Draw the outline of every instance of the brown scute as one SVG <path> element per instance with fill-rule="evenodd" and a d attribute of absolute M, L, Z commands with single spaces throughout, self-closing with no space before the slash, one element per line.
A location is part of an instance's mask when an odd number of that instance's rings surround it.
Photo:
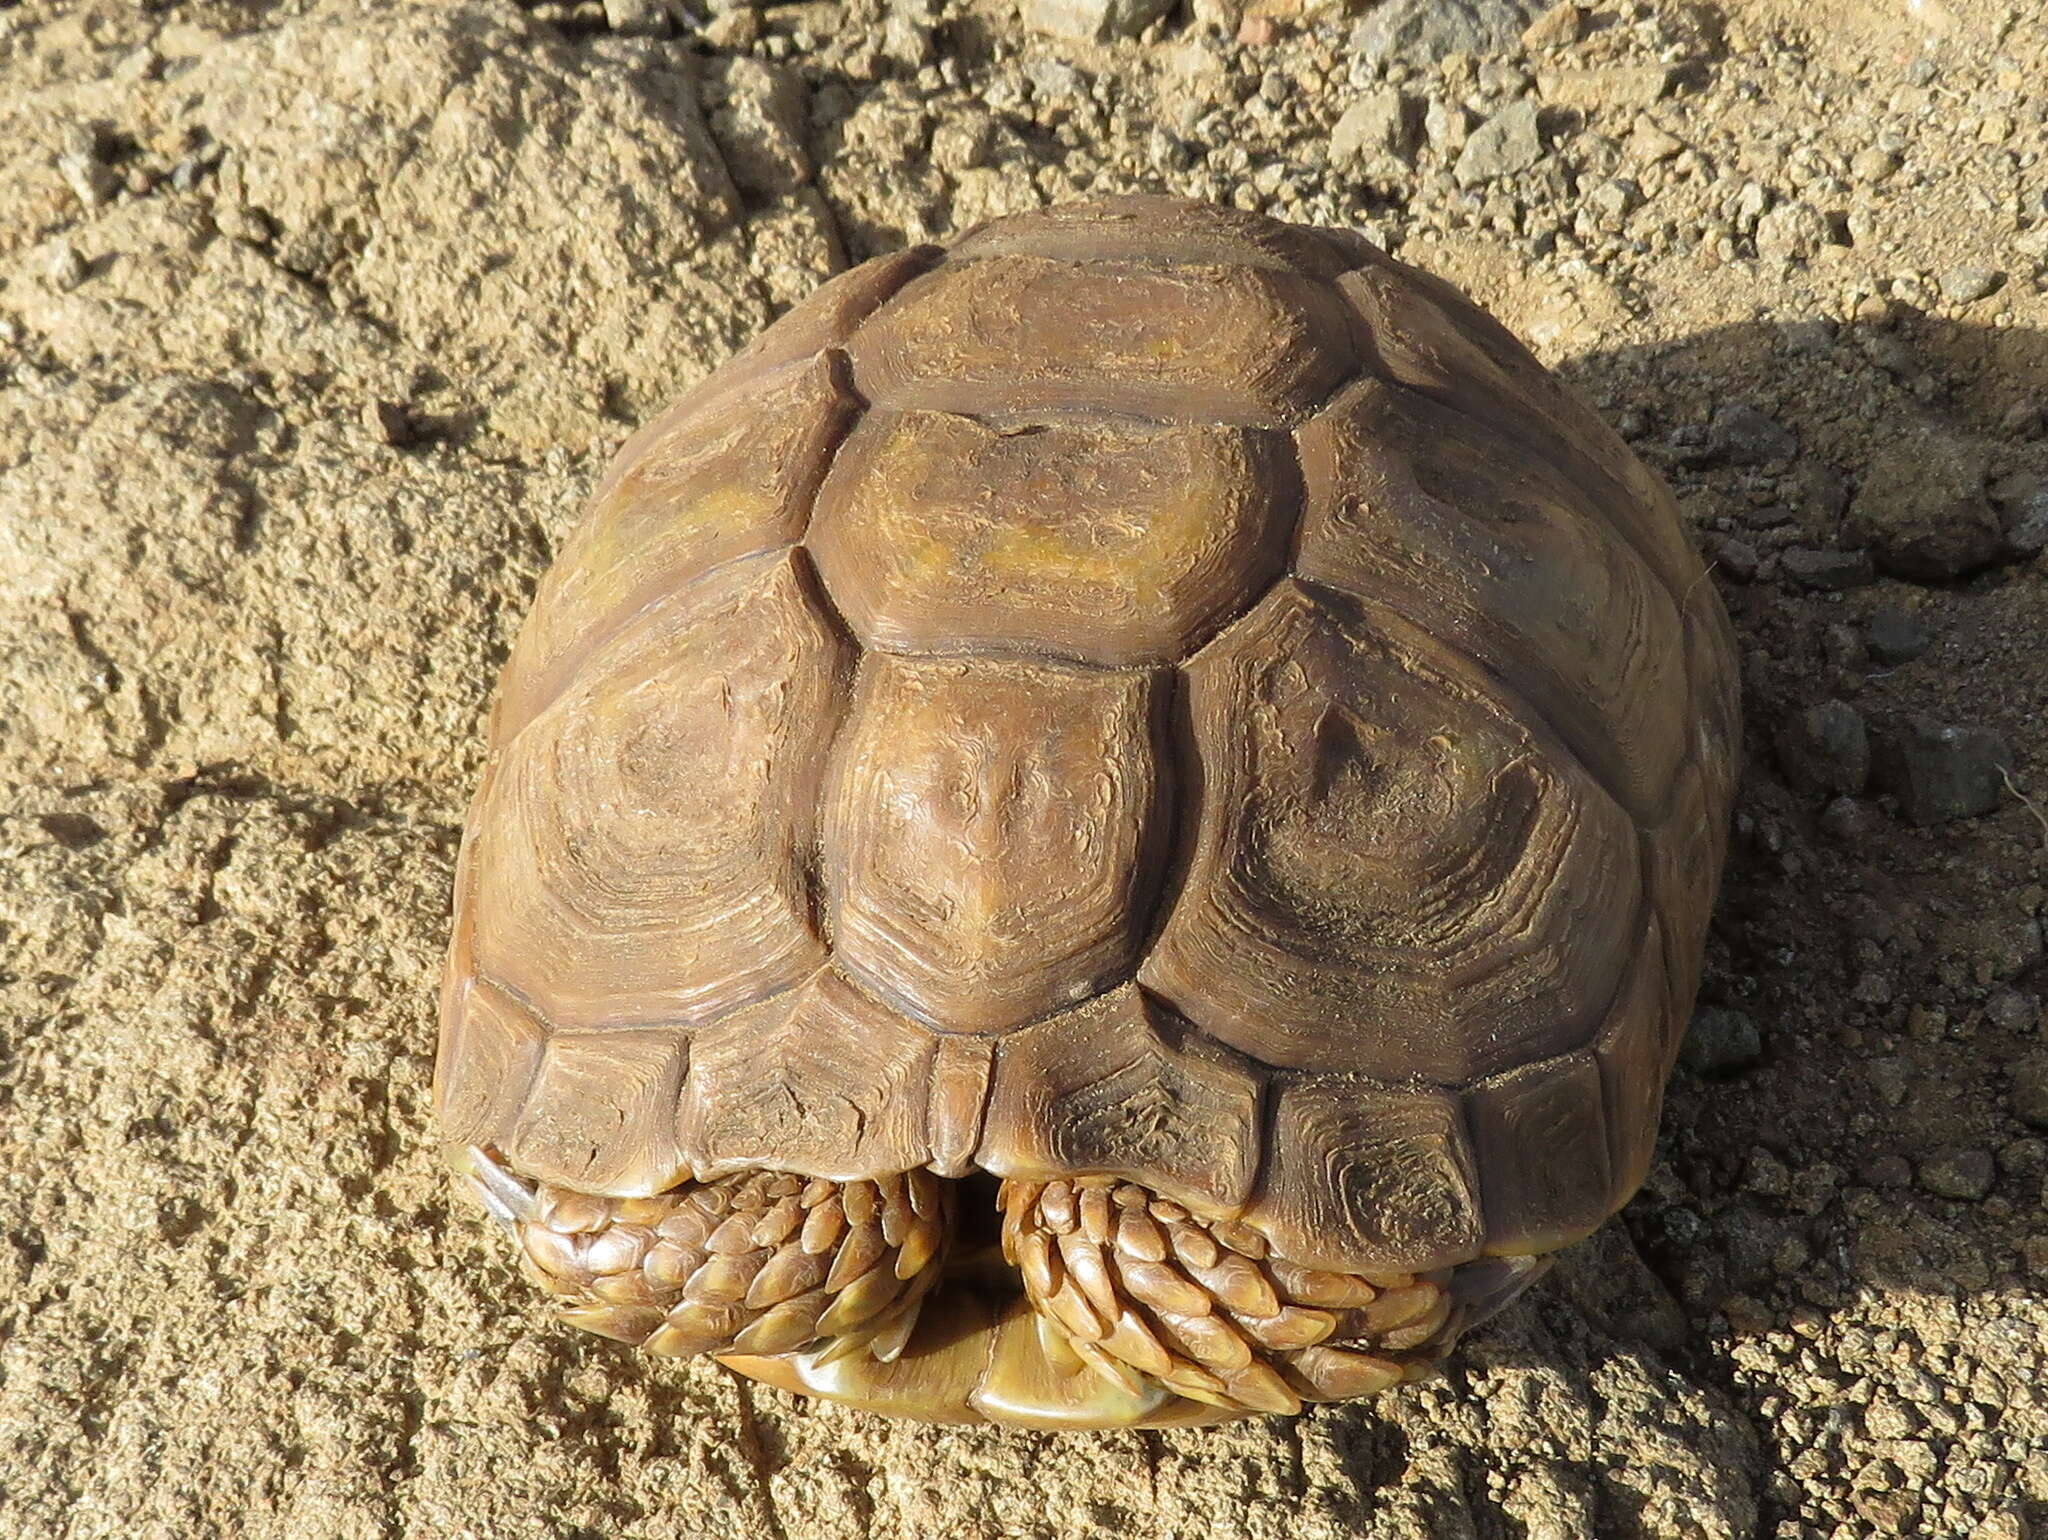
<path fill-rule="evenodd" d="M 1032 1426 L 1170 1426 L 1376 1390 L 1405 1377 L 1540 1270 L 1529 1254 L 1571 1241 L 1624 1202 L 1648 1169 L 1663 1083 L 1697 983 L 1740 746 L 1734 638 L 1665 488 L 1603 423 L 1462 295 L 1352 236 L 1143 196 L 1022 215 L 842 274 L 632 439 L 542 587 L 503 684 L 496 745 L 464 839 L 435 1091 L 445 1138 L 599 1203 L 688 1201 L 771 1172 L 838 1182 L 863 1214 L 867 1182 L 918 1169 L 1018 1191 L 1012 1252 L 1039 1308 L 999 1296 L 1010 1274 L 964 1272 L 891 1338 L 914 1362 L 785 1349 L 803 1310 L 739 1344 L 747 1293 L 825 1287 L 775 1232 L 710 1259 L 682 1320 L 618 1271 L 638 1209 L 535 1242 L 579 1290 L 578 1323 L 673 1350 L 712 1348 L 757 1377 L 895 1412 Z M 846 1279 L 834 1326 L 893 1309 L 886 1282 Z M 524 1224 L 515 1184 L 493 1202 Z"/>
<path fill-rule="evenodd" d="M 1684 767 L 1674 794 L 1672 817 L 1647 837 L 1649 852 L 1646 864 L 1653 905 L 1661 915 L 1668 960 L 1666 976 L 1671 993 L 1671 1022 L 1683 1023 L 1689 1019 L 1706 944 L 1711 896 L 1716 888 L 1725 847 L 1716 820 L 1715 789 L 1698 763 Z"/>
<path fill-rule="evenodd" d="M 682 396 L 670 410 L 686 416 L 715 409 L 729 397 L 751 392 L 759 379 L 843 345 L 859 325 L 906 284 L 935 266 L 943 255 L 939 248 L 925 244 L 880 256 L 835 276 L 796 304 L 715 372 Z"/>
<path fill-rule="evenodd" d="M 568 692 L 509 746 L 488 779 L 473 852 L 475 966 L 542 1009 L 558 1028 L 668 1024 L 702 1020 L 800 980 L 824 961 L 825 948 L 813 925 L 802 851 L 812 837 L 825 744 L 820 732 L 840 711 L 849 652 L 791 556 L 738 564 L 657 604 L 587 663 Z"/>
<path fill-rule="evenodd" d="M 451 975 L 441 1008 L 441 1041 L 436 1063 L 434 1092 L 437 1119 L 443 1139 L 458 1146 L 495 1141 L 510 1126 L 542 1057 L 547 1032 L 526 1009 L 488 981 L 469 975 Z"/>
<path fill-rule="evenodd" d="M 1268 1065 L 1454 1084 L 1583 1045 L 1603 1017 L 1640 931 L 1641 885 L 1634 824 L 1561 747 L 1457 651 L 1377 605 L 1347 616 L 1308 592 L 1285 585 L 1187 666 L 1191 729 L 1203 784 L 1188 870 L 1138 978 L 1210 1034 Z"/>
<path fill-rule="evenodd" d="M 542 1183 L 534 1192 L 529 1214 L 514 1222 L 527 1270 L 555 1300 L 564 1319 L 587 1330 L 673 1357 L 723 1353 L 783 1353 L 830 1343 L 830 1351 L 894 1358 L 914 1330 L 926 1296 L 943 1273 L 952 1214 L 950 1188 L 921 1170 L 846 1185 L 773 1171 L 756 1171 L 623 1200 Z"/>
<path fill-rule="evenodd" d="M 1610 1211 L 1609 1148 L 1601 1070 L 1592 1051 L 1584 1050 L 1491 1076 L 1465 1094 L 1486 1226 L 1486 1250 L 1493 1254 L 1543 1254 L 1590 1234 Z"/>
<path fill-rule="evenodd" d="M 1385 605 L 1458 646 L 1500 678 L 1547 721 L 1597 780 L 1638 819 L 1661 818 L 1686 741 L 1688 706 L 1685 644 L 1674 599 L 1578 488 L 1489 423 L 1374 379 L 1355 383 L 1300 431 L 1307 506 L 1294 567 L 1303 576 Z"/>
<path fill-rule="evenodd" d="M 673 1112 L 682 1087 L 689 1050 L 683 1033 L 673 1027 L 554 1034 L 547 1042 L 503 1149 L 514 1169 L 531 1178 L 624 1196 L 646 1196 L 666 1190 L 690 1173 L 674 1131 Z M 632 1139 L 620 1138 L 621 1129 L 635 1130 Z"/>
<path fill-rule="evenodd" d="M 994 256 L 944 266 L 908 285 L 867 323 L 848 346 L 857 389 L 871 402 L 901 410 L 927 409 L 979 415 L 1095 409 L 1173 422 L 1286 427 L 1306 417 L 1356 366 L 1356 316 L 1328 286 L 1288 273 L 1256 268 L 1062 262 L 1033 257 Z"/>
<path fill-rule="evenodd" d="M 1667 981 L 1663 927 L 1654 914 L 1632 967 L 1630 977 L 1592 1046 L 1600 1068 L 1609 1145 L 1610 1184 L 1606 1212 L 1618 1210 L 1646 1179 L 1652 1159 L 1665 1082 L 1691 1008 L 1688 994 L 1685 1011 L 1673 1017 L 1674 1001 Z"/>
<path fill-rule="evenodd" d="M 929 1157 L 928 1105 L 935 1040 L 930 1030 L 868 994 L 833 968 L 824 968 L 792 990 L 733 1013 L 694 1036 L 690 1076 L 679 1113 L 683 1148 L 700 1174 L 769 1166 L 844 1180 L 925 1165 Z"/>
<path fill-rule="evenodd" d="M 1327 281 L 1357 263 L 1325 237 L 1324 232 L 1217 205 L 1194 204 L 1164 195 L 1131 194 L 1003 218 L 972 231 L 953 244 L 948 259 L 955 262 L 990 256 L 1029 256 L 1064 262 L 1115 262 L 1182 266 L 1267 268 Z"/>
<path fill-rule="evenodd" d="M 1218 1212 L 1234 1212 L 1248 1199 L 1258 1163 L 1258 1145 L 1246 1131 L 1258 1128 L 1263 1079 L 1255 1066 L 1195 1033 L 1134 985 L 1124 987 L 1002 1039 L 983 1141 L 976 1157 L 981 1168 L 1004 1177 L 1091 1170 L 1144 1180 L 1166 1195 Z"/>
<path fill-rule="evenodd" d="M 672 598 L 718 564 L 790 545 L 803 535 L 818 481 L 856 406 L 845 386 L 845 362 L 836 354 L 798 361 L 760 379 L 750 391 L 728 393 L 712 410 L 671 408 L 633 438 L 613 464 L 543 583 L 505 672 L 493 718 L 494 743 L 506 744 L 575 678 L 591 657 L 648 605 Z"/>
<path fill-rule="evenodd" d="M 866 657 L 824 795 L 825 891 L 838 965 L 883 998 L 896 1000 L 941 1032 L 1001 1032 L 1094 994 L 1129 973 L 1139 939 L 1136 922 L 1154 886 L 1158 827 L 1165 809 L 1155 743 L 1159 679 L 1147 674 L 1074 669 L 1028 659 L 911 659 L 876 653 Z"/>
<path fill-rule="evenodd" d="M 1462 1099 L 1457 1093 L 1388 1086 L 1340 1075 L 1289 1078 L 1279 1085 L 1259 1191 L 1245 1216 L 1279 1253 L 1298 1263 L 1332 1271 L 1395 1269 L 1423 1271 L 1456 1265 L 1482 1255 L 1485 1237 L 1477 1174 Z"/>
<path fill-rule="evenodd" d="M 1291 445 L 1282 433 L 1208 425 L 1161 426 L 1095 411 L 1062 413 L 1031 421 L 984 421 L 944 411 L 871 411 L 842 448 L 819 498 L 808 546 L 839 607 L 865 644 L 893 651 L 1029 650 L 1112 666 L 1175 662 L 1186 655 L 1281 572 L 1300 501 Z"/>
<path fill-rule="evenodd" d="M 1670 493 L 1609 426 L 1534 358 L 1519 341 L 1454 287 L 1433 276 L 1385 257 L 1342 276 L 1336 283 L 1365 318 L 1377 367 L 1394 383 L 1415 390 L 1520 441 L 1524 451 L 1550 461 L 1607 519 L 1678 599 L 1701 571 Z"/>

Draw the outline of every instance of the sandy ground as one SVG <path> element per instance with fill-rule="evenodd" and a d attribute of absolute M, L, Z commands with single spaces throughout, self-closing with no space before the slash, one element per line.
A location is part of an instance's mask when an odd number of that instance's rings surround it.
<path fill-rule="evenodd" d="M 2040 1036 L 2048 792 L 2048 482 L 2048 37 L 2033 6 L 1989 0 L 1731 0 L 1720 8 L 1640 0 L 1531 17 L 1504 0 L 1360 11 L 1201 1 L 1130 38 L 1076 41 L 989 7 L 813 0 L 677 23 L 656 5 L 157 4 L 31 2 L 0 12 L 0 1149 L 0 1534 L 54 1536 L 1466 1537 L 1498 1539 L 2048 1535 L 2048 1051 Z M 534 584 L 606 455 L 631 427 L 837 265 L 1015 207 L 1145 185 L 1356 227 L 1471 288 L 1585 391 L 1674 483 L 1742 635 L 1752 741 L 1703 999 L 1647 1192 L 1434 1382 L 1372 1404 L 1198 1432 L 1054 1436 L 897 1426 L 553 1328 L 481 1216 L 449 1193 L 427 1135 L 433 1000 L 454 850 L 494 673 Z M 1389 27 L 1393 10 L 1434 12 L 1437 30 Z"/>

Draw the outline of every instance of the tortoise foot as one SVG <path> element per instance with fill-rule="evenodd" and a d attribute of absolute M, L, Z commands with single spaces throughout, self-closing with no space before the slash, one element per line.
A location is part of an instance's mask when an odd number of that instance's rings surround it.
<path fill-rule="evenodd" d="M 1271 1252 L 1263 1235 L 1239 1223 L 1203 1218 L 1137 1184 L 1107 1176 L 1045 1182 L 1006 1181 L 1002 1192 L 1004 1254 L 1019 1268 L 1030 1302 L 1083 1362 L 1133 1395 L 1154 1384 L 1187 1398 L 1244 1413 L 1294 1413 L 1306 1402 L 1363 1397 L 1427 1374 L 1472 1317 L 1535 1275 L 1534 1264 L 1487 1261 L 1468 1265 L 1485 1276 L 1461 1289 L 1462 1267 L 1430 1273 L 1338 1273 L 1301 1266 Z"/>
<path fill-rule="evenodd" d="M 846 1183 L 769 1171 L 749 1171 L 636 1199 L 599 1197 L 544 1183 L 535 1186 L 528 1209 L 511 1220 L 530 1271 L 557 1301 L 562 1318 L 574 1325 L 667 1356 L 727 1353 L 772 1355 L 808 1349 L 827 1359 L 860 1351 L 887 1362 L 900 1353 L 916 1325 L 921 1304 L 944 1267 L 950 1216 L 948 1187 L 924 1171 Z"/>

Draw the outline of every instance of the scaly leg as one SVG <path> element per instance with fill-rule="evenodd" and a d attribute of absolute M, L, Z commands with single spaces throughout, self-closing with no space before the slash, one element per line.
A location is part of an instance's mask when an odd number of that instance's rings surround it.
<path fill-rule="evenodd" d="M 742 1172 L 643 1198 L 605 1198 L 520 1178 L 482 1151 L 469 1151 L 463 1165 L 486 1205 L 515 1232 L 531 1273 L 556 1300 L 564 1321 L 669 1357 L 721 1353 L 774 1354 L 823 1347 L 827 1359 L 862 1348 L 883 1361 L 893 1361 L 911 1336 L 924 1298 L 941 1273 L 950 1225 L 950 1187 L 921 1169 L 867 1181 L 838 1182 L 770 1171 Z"/>

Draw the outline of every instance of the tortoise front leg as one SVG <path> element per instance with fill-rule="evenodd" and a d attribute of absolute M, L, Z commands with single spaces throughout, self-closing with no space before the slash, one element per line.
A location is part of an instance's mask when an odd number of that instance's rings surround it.
<path fill-rule="evenodd" d="M 1095 1371 L 1134 1392 L 1148 1378 L 1185 1397 L 1244 1412 L 1294 1413 L 1306 1402 L 1368 1396 L 1427 1372 L 1477 1313 L 1497 1307 L 1504 1282 L 1510 1294 L 1541 1270 L 1533 1259 L 1478 1264 L 1467 1288 L 1460 1268 L 1430 1273 L 1339 1273 L 1303 1267 L 1271 1253 L 1263 1236 L 1238 1222 L 1205 1219 L 1133 1182 L 1103 1175 L 1045 1182 L 1005 1181 L 1002 1192 L 1004 1248 L 1036 1309 Z"/>
<path fill-rule="evenodd" d="M 609 1198 L 522 1180 L 479 1150 L 465 1164 L 486 1202 L 515 1231 L 531 1273 L 556 1300 L 562 1318 L 574 1325 L 669 1357 L 732 1352 L 764 1355 L 819 1348 L 825 1358 L 862 1349 L 886 1363 L 899 1355 L 915 1327 L 924 1298 L 941 1274 L 950 1223 L 948 1186 L 922 1170 L 846 1183 L 770 1171 L 746 1171 L 640 1198 Z"/>

